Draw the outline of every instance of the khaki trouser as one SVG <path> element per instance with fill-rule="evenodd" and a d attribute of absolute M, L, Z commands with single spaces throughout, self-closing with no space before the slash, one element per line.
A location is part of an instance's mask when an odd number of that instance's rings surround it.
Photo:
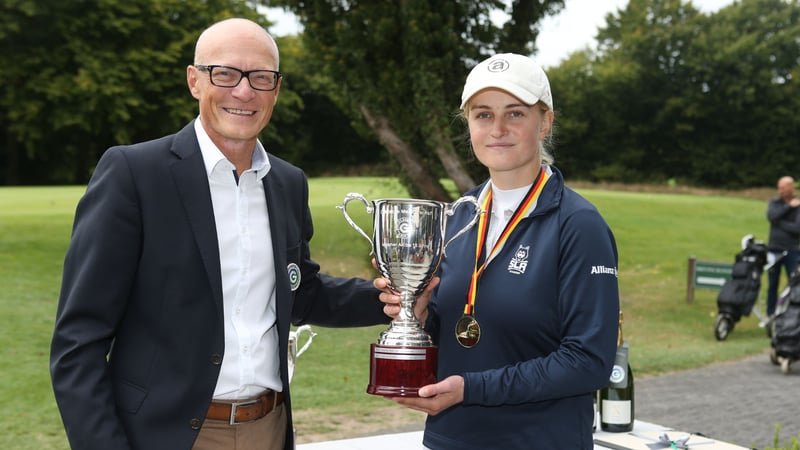
<path fill-rule="evenodd" d="M 278 406 L 263 418 L 248 422 L 232 425 L 225 421 L 206 419 L 191 450 L 284 450 L 287 422 L 286 407 L 285 403 Z"/>

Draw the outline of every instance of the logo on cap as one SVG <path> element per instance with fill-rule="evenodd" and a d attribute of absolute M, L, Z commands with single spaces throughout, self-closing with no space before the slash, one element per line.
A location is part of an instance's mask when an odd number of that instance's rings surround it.
<path fill-rule="evenodd" d="M 492 61 L 488 63 L 487 68 L 489 72 L 497 73 L 498 72 L 503 72 L 509 69 L 510 65 L 505 59 L 498 59 Z"/>

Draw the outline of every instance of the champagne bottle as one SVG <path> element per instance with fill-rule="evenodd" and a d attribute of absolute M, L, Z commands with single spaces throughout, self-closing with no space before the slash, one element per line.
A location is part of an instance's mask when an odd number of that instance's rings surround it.
<path fill-rule="evenodd" d="M 618 346 L 614 364 L 608 385 L 600 390 L 600 404 L 601 430 L 611 432 L 626 432 L 633 430 L 634 420 L 634 382 L 633 373 L 628 360 L 628 344 L 624 341 L 622 332 L 623 316 L 620 311 L 618 330 Z"/>

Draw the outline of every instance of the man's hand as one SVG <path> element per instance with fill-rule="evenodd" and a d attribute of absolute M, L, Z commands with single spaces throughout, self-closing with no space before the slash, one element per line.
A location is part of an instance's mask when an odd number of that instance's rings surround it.
<path fill-rule="evenodd" d="M 384 313 L 396 320 L 401 313 L 401 296 L 389 288 L 389 280 L 380 277 L 373 280 L 374 287 L 382 291 L 378 298 L 384 303 Z M 426 288 L 417 298 L 414 307 L 414 315 L 423 325 L 427 319 L 428 312 L 427 308 L 431 295 L 433 289 L 438 285 L 440 280 L 438 277 L 434 277 Z"/>

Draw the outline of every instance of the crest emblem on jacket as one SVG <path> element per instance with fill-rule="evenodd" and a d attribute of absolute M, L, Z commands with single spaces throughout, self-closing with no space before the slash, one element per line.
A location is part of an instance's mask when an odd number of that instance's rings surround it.
<path fill-rule="evenodd" d="M 525 273 L 528 263 L 528 259 L 530 248 L 530 246 L 523 246 L 521 244 L 510 261 L 507 269 L 509 273 L 520 275 Z"/>

